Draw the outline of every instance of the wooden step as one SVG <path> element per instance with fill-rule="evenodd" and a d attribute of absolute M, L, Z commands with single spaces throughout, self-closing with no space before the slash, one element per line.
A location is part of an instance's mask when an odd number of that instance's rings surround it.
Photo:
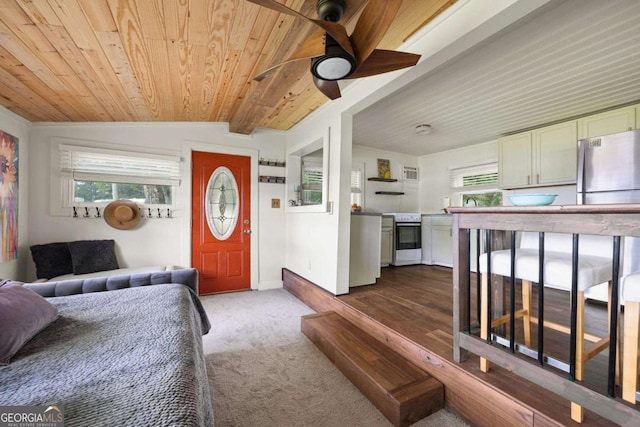
<path fill-rule="evenodd" d="M 378 409 L 394 426 L 408 426 L 444 407 L 444 387 L 441 383 L 421 369 L 335 312 L 331 311 L 302 317 L 302 331 Z"/>

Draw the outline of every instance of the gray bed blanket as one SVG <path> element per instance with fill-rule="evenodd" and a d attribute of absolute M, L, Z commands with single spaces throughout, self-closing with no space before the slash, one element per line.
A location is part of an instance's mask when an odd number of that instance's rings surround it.
<path fill-rule="evenodd" d="M 203 326 L 198 308 L 199 302 L 186 286 L 175 284 L 162 284 L 110 291 L 57 297 L 47 299 L 58 308 L 60 317 L 28 343 L 16 354 L 9 365 L 0 368 L 0 405 L 58 405 L 63 408 L 66 426 L 213 426 L 213 415 L 202 347 Z"/>

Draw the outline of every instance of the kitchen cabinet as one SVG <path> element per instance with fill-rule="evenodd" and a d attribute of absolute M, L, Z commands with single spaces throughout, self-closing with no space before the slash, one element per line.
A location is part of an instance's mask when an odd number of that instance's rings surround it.
<path fill-rule="evenodd" d="M 578 120 L 579 132 L 579 139 L 588 138 L 616 133 L 636 129 L 638 124 L 637 117 L 640 113 L 640 106 L 631 106 L 605 112 L 582 118 Z"/>
<path fill-rule="evenodd" d="M 421 219 L 422 247 L 422 264 L 428 265 L 432 265 L 432 257 L 431 244 L 432 240 L 431 235 L 431 219 L 433 215 L 422 215 Z"/>
<path fill-rule="evenodd" d="M 381 235 L 381 214 L 357 214 L 351 213 L 350 248 L 349 287 L 373 284 L 380 275 Z"/>
<path fill-rule="evenodd" d="M 383 216 L 381 223 L 381 246 L 380 263 L 381 267 L 385 267 L 390 265 L 392 261 L 393 249 L 393 217 L 389 216 Z"/>
<path fill-rule="evenodd" d="M 453 249 L 452 226 L 452 217 L 448 215 L 441 215 L 431 217 L 431 244 L 432 264 L 450 267 L 453 267 Z"/>
<path fill-rule="evenodd" d="M 576 182 L 577 154 L 577 121 L 571 121 L 505 137 L 498 139 L 499 163 L 499 185 L 503 188 L 516 188 L 571 184 Z"/>

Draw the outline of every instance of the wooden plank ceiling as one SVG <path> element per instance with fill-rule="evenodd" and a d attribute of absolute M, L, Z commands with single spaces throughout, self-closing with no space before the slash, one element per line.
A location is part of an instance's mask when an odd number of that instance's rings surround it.
<path fill-rule="evenodd" d="M 243 0 L 0 0 L 0 104 L 31 122 L 120 122 L 155 121 L 230 122 L 230 131 L 249 134 L 257 127 L 287 130 L 328 100 L 313 85 L 306 60 L 281 67 L 278 72 L 260 82 L 252 81 L 254 75 L 287 57 L 314 29 L 311 25 L 291 16 L 278 13 Z M 408 37 L 452 4 L 456 0 L 404 0 L 402 8 L 379 48 L 396 49 Z M 367 0 L 346 0 L 347 9 L 341 23 L 351 31 Z M 281 0 L 289 7 L 315 19 L 315 0 Z"/>

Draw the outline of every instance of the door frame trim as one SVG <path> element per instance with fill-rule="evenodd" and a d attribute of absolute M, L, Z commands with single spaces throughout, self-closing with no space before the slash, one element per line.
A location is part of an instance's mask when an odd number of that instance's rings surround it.
<path fill-rule="evenodd" d="M 183 233 L 182 241 L 183 253 L 187 254 L 188 262 L 192 266 L 192 235 L 191 231 L 192 211 L 192 152 L 195 151 L 211 153 L 235 155 L 250 157 L 250 180 L 251 184 L 250 199 L 251 207 L 250 211 L 252 232 L 250 249 L 251 253 L 250 260 L 250 289 L 257 290 L 259 286 L 259 255 L 258 251 L 259 247 L 257 226 L 258 224 L 258 172 L 259 150 L 255 149 L 219 144 L 214 144 L 190 140 L 186 140 L 187 144 L 183 151 L 183 155 L 188 166 L 188 174 L 186 172 L 184 182 L 185 188 L 189 190 L 180 193 L 186 194 L 184 202 L 182 204 L 184 210 L 187 214 L 182 216 L 183 220 L 182 229 L 190 231 Z"/>

